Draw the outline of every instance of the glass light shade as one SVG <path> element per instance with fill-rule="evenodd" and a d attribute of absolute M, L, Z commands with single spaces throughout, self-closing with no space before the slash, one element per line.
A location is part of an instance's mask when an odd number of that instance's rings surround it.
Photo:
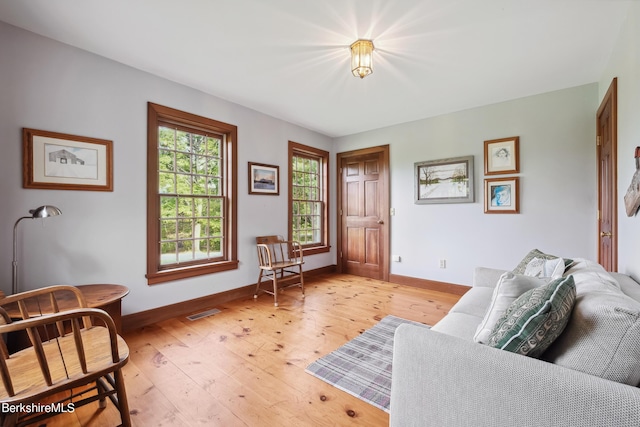
<path fill-rule="evenodd" d="M 359 39 L 351 45 L 351 69 L 354 76 L 363 78 L 372 73 L 373 72 L 372 63 L 372 55 L 374 48 L 373 42 L 370 40 Z"/>

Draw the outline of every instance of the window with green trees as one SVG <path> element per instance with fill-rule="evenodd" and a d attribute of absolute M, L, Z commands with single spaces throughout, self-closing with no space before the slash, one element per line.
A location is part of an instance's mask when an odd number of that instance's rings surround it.
<path fill-rule="evenodd" d="M 148 268 L 147 277 L 150 284 L 237 268 L 235 236 L 235 219 L 236 215 L 235 198 L 235 143 L 237 131 L 235 126 L 161 106 L 149 103 L 148 180 Z"/>
<path fill-rule="evenodd" d="M 328 166 L 329 152 L 290 141 L 289 146 L 289 239 L 298 241 L 303 247 L 306 253 L 312 253 L 325 252 L 329 250 L 328 241 Z"/>

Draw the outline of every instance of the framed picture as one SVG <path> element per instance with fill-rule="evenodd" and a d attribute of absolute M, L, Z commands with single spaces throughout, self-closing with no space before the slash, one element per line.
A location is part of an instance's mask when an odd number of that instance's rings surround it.
<path fill-rule="evenodd" d="M 112 141 L 66 134 L 23 128 L 23 188 L 69 190 L 113 191 L 113 146 Z"/>
<path fill-rule="evenodd" d="M 507 178 L 491 178 L 485 179 L 484 202 L 484 213 L 504 213 L 508 214 L 519 213 L 519 177 L 509 177 Z"/>
<path fill-rule="evenodd" d="M 485 175 L 507 174 L 519 172 L 519 137 L 514 137 L 484 141 L 484 157 Z"/>
<path fill-rule="evenodd" d="M 429 161 L 418 162 L 414 164 L 414 198 L 416 204 L 457 203 L 474 203 L 473 156 L 460 157 Z"/>
<path fill-rule="evenodd" d="M 279 195 L 279 166 L 277 166 L 248 162 L 249 182 L 249 194 Z"/>

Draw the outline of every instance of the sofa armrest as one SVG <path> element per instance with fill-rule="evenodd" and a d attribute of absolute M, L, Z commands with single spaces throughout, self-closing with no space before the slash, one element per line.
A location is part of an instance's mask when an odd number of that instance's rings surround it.
<path fill-rule="evenodd" d="M 631 427 L 640 425 L 640 389 L 582 373 L 535 359 L 500 350 L 412 325 L 400 325 L 395 333 L 394 344 L 390 415 L 390 427 L 423 426 L 427 425 L 455 427 L 482 426 L 558 426 L 562 425 L 600 427 L 604 426 Z"/>
<path fill-rule="evenodd" d="M 474 271 L 472 286 L 477 287 L 489 287 L 494 288 L 496 285 L 501 275 L 504 274 L 507 270 L 498 269 L 483 267 L 476 267 Z"/>

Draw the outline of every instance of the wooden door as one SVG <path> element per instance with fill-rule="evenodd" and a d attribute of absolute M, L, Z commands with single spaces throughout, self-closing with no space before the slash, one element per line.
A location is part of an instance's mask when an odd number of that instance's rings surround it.
<path fill-rule="evenodd" d="M 614 78 L 597 112 L 597 147 L 598 169 L 598 261 L 607 271 L 617 271 L 617 135 L 617 79 Z"/>
<path fill-rule="evenodd" d="M 339 228 L 339 249 L 338 260 L 339 270 L 345 273 L 388 281 L 389 273 L 389 188 L 388 146 L 384 146 L 338 154 L 339 176 L 339 200 L 338 204 Z"/>

